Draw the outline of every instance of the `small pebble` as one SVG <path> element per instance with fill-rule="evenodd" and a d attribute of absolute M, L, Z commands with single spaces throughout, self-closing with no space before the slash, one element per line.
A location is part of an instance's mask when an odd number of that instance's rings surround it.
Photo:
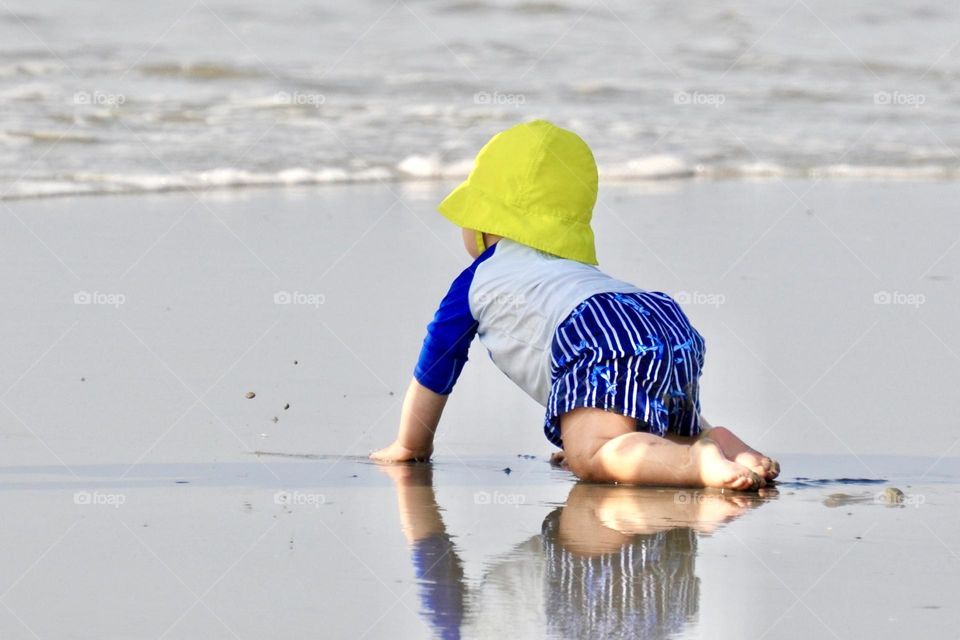
<path fill-rule="evenodd" d="M 274 416 L 272 419 L 273 423 L 277 423 L 278 421 L 278 417 Z"/>
<path fill-rule="evenodd" d="M 284 410 L 288 410 L 290 406 L 290 404 L 288 403 L 286 403 L 283 408 Z"/>
<path fill-rule="evenodd" d="M 245 394 L 245 398 L 250 399 L 252 399 L 256 397 L 256 395 L 254 392 L 250 391 Z"/>
<path fill-rule="evenodd" d="M 293 363 L 294 365 L 298 365 L 298 360 L 294 360 Z"/>
<path fill-rule="evenodd" d="M 85 382 L 85 377 L 81 377 L 80 381 L 83 382 Z"/>
<path fill-rule="evenodd" d="M 508 475 L 512 472 L 511 468 L 507 467 L 503 469 L 503 472 Z"/>

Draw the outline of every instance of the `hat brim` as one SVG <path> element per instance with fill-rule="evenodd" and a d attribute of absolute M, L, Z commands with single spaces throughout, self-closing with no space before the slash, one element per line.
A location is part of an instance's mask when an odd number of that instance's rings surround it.
<path fill-rule="evenodd" d="M 501 236 L 550 254 L 592 265 L 597 265 L 594 234 L 589 224 L 561 218 L 555 212 L 544 212 L 533 210 L 520 211 L 477 189 L 468 179 L 455 188 L 437 207 L 438 211 L 453 223 L 461 227 Z"/>

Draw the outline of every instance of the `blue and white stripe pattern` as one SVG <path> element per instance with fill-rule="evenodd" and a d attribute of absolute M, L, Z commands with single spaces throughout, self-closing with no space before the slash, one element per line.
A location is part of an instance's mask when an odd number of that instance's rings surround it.
<path fill-rule="evenodd" d="M 698 541 L 696 533 L 687 526 L 649 534 L 634 535 L 616 552 L 591 555 L 569 551 L 560 540 L 559 523 L 561 508 L 548 515 L 542 526 L 543 551 L 546 557 L 545 596 L 546 619 L 550 630 L 549 637 L 570 638 L 669 638 L 681 633 L 698 612 L 700 596 L 699 581 L 695 573 Z"/>
<path fill-rule="evenodd" d="M 705 342 L 673 299 L 661 292 L 617 293 L 595 294 L 576 307 L 557 329 L 552 346 L 552 385 L 548 400 L 544 429 L 547 439 L 562 449 L 559 417 L 575 408 L 594 407 L 622 414 L 637 419 L 637 429 L 662 436 L 669 432 L 692 437 L 699 433 L 699 379 L 704 362 Z"/>
<path fill-rule="evenodd" d="M 617 552 L 593 555 L 573 552 L 564 546 L 558 533 L 561 508 L 547 516 L 542 527 L 543 550 L 547 560 L 544 604 L 550 638 L 670 638 L 682 632 L 689 622 L 696 617 L 700 604 L 700 580 L 696 577 L 697 534 L 689 527 L 679 527 L 655 533 L 633 535 Z"/>

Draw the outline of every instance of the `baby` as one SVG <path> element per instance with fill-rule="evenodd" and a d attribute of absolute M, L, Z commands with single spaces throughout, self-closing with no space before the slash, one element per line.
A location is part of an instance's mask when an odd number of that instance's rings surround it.
<path fill-rule="evenodd" d="M 591 220 L 598 189 L 597 165 L 587 144 L 575 134 L 540 119 L 497 133 L 480 151 L 468 179 L 439 204 L 439 211 L 463 230 L 464 245 L 474 260 L 453 282 L 428 329 L 401 412 L 399 432 L 393 444 L 370 455 L 380 461 L 428 460 L 433 452 L 433 439 L 446 401 L 467 359 L 470 343 L 477 334 L 499 369 L 546 409 L 544 433 L 564 453 L 554 456 L 585 481 L 754 490 L 777 477 L 780 464 L 751 448 L 725 427 L 713 427 L 700 415 L 699 380 L 704 362 L 705 343 L 673 298 L 612 278 L 598 269 Z"/>

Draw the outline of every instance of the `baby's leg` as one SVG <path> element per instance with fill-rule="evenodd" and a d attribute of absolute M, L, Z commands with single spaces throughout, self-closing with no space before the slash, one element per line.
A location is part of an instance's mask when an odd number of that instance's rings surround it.
<path fill-rule="evenodd" d="M 617 482 L 627 484 L 637 484 L 728 488 L 740 490 L 756 489 L 764 484 L 762 478 L 744 466 L 726 459 L 718 446 L 706 436 L 691 445 L 678 444 L 653 434 L 637 432 L 635 419 L 590 407 L 576 409 L 561 416 L 561 436 L 564 442 L 565 458 L 571 470 L 581 479 L 596 482 Z"/>

